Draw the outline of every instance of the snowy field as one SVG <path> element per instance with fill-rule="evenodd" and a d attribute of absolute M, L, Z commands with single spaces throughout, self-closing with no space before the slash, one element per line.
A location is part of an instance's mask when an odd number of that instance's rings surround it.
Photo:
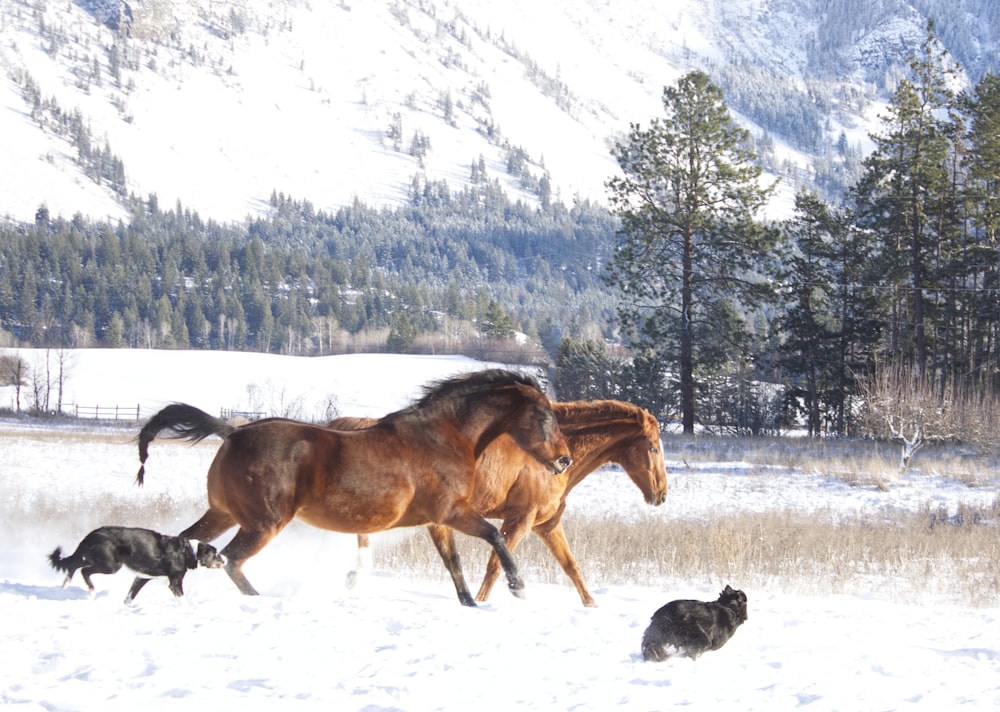
<path fill-rule="evenodd" d="M 178 705 L 247 705 L 246 709 L 448 710 L 519 708 L 529 710 L 662 710 L 670 708 L 768 710 L 927 710 L 1000 709 L 1000 608 L 964 607 L 936 599 L 896 601 L 891 581 L 874 580 L 872 590 L 858 595 L 811 596 L 775 587 L 746 588 L 750 618 L 724 648 L 695 660 L 643 663 L 638 646 L 652 611 L 673 598 L 714 599 L 729 580 L 686 581 L 666 575 L 657 585 L 591 586 L 599 607 L 585 610 L 568 581 L 547 585 L 527 580 L 526 600 L 517 600 L 498 586 L 489 602 L 474 609 L 461 608 L 445 575 L 428 581 L 403 572 L 378 570 L 362 590 L 346 590 L 343 576 L 353 563 L 354 538 L 293 524 L 246 566 L 246 574 L 263 595 L 245 598 L 221 571 L 192 571 L 185 580 L 186 597 L 178 603 L 160 580 L 149 583 L 132 607 L 122 605 L 131 575 L 96 576 L 97 597 L 90 599 L 79 576 L 65 589 L 45 557 L 57 545 L 71 551 L 86 532 L 107 522 L 150 527 L 173 533 L 192 523 L 204 508 L 204 474 L 219 442 L 215 438 L 195 446 L 158 439 L 151 447 L 145 488 L 135 488 L 137 427 L 60 426 L 57 432 L 41 432 L 36 422 L 0 418 L 0 657 L 0 704 L 24 710 L 173 709 Z M 481 366 L 468 358 L 359 356 L 300 359 L 248 354 L 129 351 L 75 353 L 65 403 L 138 405 L 144 417 L 176 399 L 209 410 L 248 407 L 247 395 L 266 392 L 310 418 L 333 402 L 342 414 L 377 415 L 407 404 L 428 380 Z M 566 520 L 587 511 L 709 519 L 722 513 L 787 509 L 846 514 L 991 502 L 996 488 L 973 488 L 932 477 L 913 478 L 885 493 L 816 474 L 768 472 L 731 463 L 686 468 L 667 453 L 671 491 L 666 506 L 649 510 L 628 478 L 614 467 L 593 474 L 571 495 Z M 475 588 L 482 572 L 466 565 L 466 577 Z M 20 352 L 29 361 L 41 354 Z"/>

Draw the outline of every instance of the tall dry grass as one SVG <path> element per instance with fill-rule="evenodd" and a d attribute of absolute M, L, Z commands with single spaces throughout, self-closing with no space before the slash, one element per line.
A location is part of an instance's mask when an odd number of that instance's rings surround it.
<path fill-rule="evenodd" d="M 961 506 L 955 515 L 928 503 L 921 511 L 858 516 L 852 519 L 788 511 L 732 514 L 697 520 L 664 520 L 652 513 L 633 518 L 574 515 L 564 521 L 567 536 L 589 588 L 631 584 L 687 590 L 692 586 L 721 586 L 728 583 L 740 588 L 771 589 L 815 595 L 876 593 L 915 603 L 932 596 L 964 605 L 1000 605 L 1000 494 L 986 507 Z M 897 476 L 898 450 L 893 444 L 782 439 L 676 438 L 664 440 L 670 460 L 693 463 L 737 461 L 766 468 L 781 467 L 838 477 L 855 486 L 876 486 Z M 910 476 L 931 475 L 953 479 L 973 487 L 997 487 L 996 454 L 958 445 L 935 445 L 920 453 Z M 446 577 L 444 570 L 428 536 L 418 536 L 375 550 L 375 565 L 420 577 Z M 514 554 L 528 581 L 570 584 L 559 566 L 538 539 L 530 535 Z M 469 587 L 477 588 L 490 550 L 483 542 L 457 536 Z M 566 595 L 577 596 L 570 587 Z"/>
<path fill-rule="evenodd" d="M 648 516 L 629 521 L 619 517 L 577 518 L 566 524 L 568 539 L 590 589 L 611 585 L 637 585 L 687 589 L 694 585 L 720 586 L 727 583 L 747 590 L 754 588 L 817 595 L 878 593 L 906 602 L 918 602 L 930 595 L 963 605 L 1000 605 L 1000 496 L 990 506 L 977 511 L 966 506 L 950 517 L 929 508 L 917 513 L 898 513 L 887 519 L 864 518 L 851 521 L 821 521 L 814 516 L 792 512 L 742 513 L 709 520 L 663 520 Z M 375 566 L 421 578 L 447 577 L 428 536 L 409 538 L 375 550 Z M 530 535 L 514 554 L 527 581 L 570 585 L 559 566 L 538 539 Z M 469 586 L 477 589 L 490 550 L 483 542 L 458 535 L 458 545 Z"/>
<path fill-rule="evenodd" d="M 918 512 L 896 512 L 845 519 L 790 511 L 721 515 L 699 520 L 664 519 L 651 512 L 632 518 L 575 513 L 564 521 L 569 542 L 592 592 L 608 585 L 660 586 L 667 592 L 729 583 L 740 588 L 821 595 L 875 592 L 905 601 L 918 601 L 930 595 L 965 605 L 1000 605 L 1000 494 L 982 508 L 964 506 L 951 514 L 930 503 Z M 174 491 L 137 493 L 127 480 L 83 502 L 70 500 L 60 489 L 40 490 L 0 479 L 0 498 L 5 510 L 4 533 L 9 547 L 43 521 L 49 538 L 84 505 L 88 521 L 104 523 L 141 523 L 172 532 L 194 521 L 204 508 L 202 485 L 186 496 Z M 762 474 L 776 466 L 840 477 L 857 486 L 872 486 L 872 476 L 885 477 L 896 468 L 898 452 L 891 444 L 780 439 L 668 438 L 664 443 L 671 461 L 694 463 L 739 461 L 760 465 Z M 938 446 L 921 451 L 911 476 L 931 475 L 952 478 L 973 487 L 997 487 L 996 454 L 957 446 Z M 421 532 L 411 537 L 391 537 L 375 541 L 375 566 L 416 578 L 448 578 L 428 535 Z M 530 534 L 514 554 L 528 582 L 566 584 L 569 599 L 577 597 L 559 566 L 538 539 Z M 55 448 L 72 448 L 75 453 L 86 442 L 122 443 L 122 431 L 109 431 L 4 433 L 5 438 L 23 437 L 50 453 Z M 456 536 L 470 588 L 477 589 L 490 550 L 483 541 Z M 157 455 L 164 460 L 172 447 L 190 454 L 190 446 L 164 440 Z M 131 475 L 135 466 L 134 451 L 129 447 L 122 463 L 113 467 Z"/>

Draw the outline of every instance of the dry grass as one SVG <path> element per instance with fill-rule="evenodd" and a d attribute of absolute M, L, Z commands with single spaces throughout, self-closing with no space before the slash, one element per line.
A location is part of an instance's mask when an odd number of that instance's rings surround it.
<path fill-rule="evenodd" d="M 723 515 L 701 520 L 665 520 L 651 512 L 630 520 L 615 516 L 570 516 L 564 523 L 571 546 L 592 592 L 605 585 L 639 585 L 688 590 L 693 586 L 719 586 L 729 583 L 741 588 L 820 595 L 877 593 L 912 603 L 930 595 L 965 605 L 1000 605 L 1000 495 L 982 509 L 962 505 L 954 515 L 926 506 L 922 511 L 863 516 L 845 520 L 790 511 Z M 838 476 L 860 485 L 894 471 L 899 451 L 890 444 L 780 439 L 670 439 L 665 443 L 670 459 L 691 462 L 744 462 L 760 466 L 762 478 L 774 466 Z M 192 502 L 166 494 L 144 494 L 139 501 L 126 489 L 86 502 L 89 520 L 110 523 L 142 521 L 168 532 L 194 521 L 204 507 L 200 492 Z M 81 503 L 68 501 L 64 493 L 21 489 L 9 483 L 0 492 L 6 510 L 4 528 L 12 546 L 21 532 L 41 522 L 66 523 Z M 971 486 L 997 486 L 995 455 L 954 446 L 938 446 L 919 453 L 916 472 L 955 479 Z M 428 535 L 420 531 L 413 537 L 390 537 L 391 544 L 378 541 L 374 550 L 376 567 L 416 578 L 448 578 Z M 514 554 L 527 581 L 567 585 L 567 596 L 576 597 L 560 567 L 537 538 L 530 535 Z M 481 541 L 458 535 L 457 539 L 470 588 L 477 589 L 490 549 Z M 59 442 L 106 440 L 117 444 L 131 437 L 111 427 L 105 432 L 58 433 Z M 37 438 L 40 447 L 57 446 L 49 431 L 18 431 L 17 437 Z"/>
<path fill-rule="evenodd" d="M 964 605 L 997 605 L 1000 601 L 1000 497 L 990 507 L 977 511 L 965 506 L 951 517 L 932 510 L 895 514 L 891 520 L 860 519 L 848 522 L 821 521 L 814 516 L 789 512 L 736 514 L 706 521 L 666 521 L 649 516 L 631 522 L 614 516 L 565 523 L 571 546 L 591 590 L 608 585 L 676 586 L 677 581 L 715 586 L 730 583 L 745 589 L 764 588 L 816 595 L 877 593 L 913 603 L 930 594 Z M 419 578 L 446 576 L 429 537 L 420 535 L 375 551 L 377 566 L 410 573 Z M 531 536 L 516 551 L 516 558 L 527 581 L 570 584 L 541 542 Z M 489 550 L 481 541 L 459 536 L 459 546 L 470 587 L 477 588 Z"/>
<path fill-rule="evenodd" d="M 584 518 L 578 514 L 564 523 L 571 546 L 591 591 L 605 585 L 637 584 L 688 589 L 692 585 L 754 587 L 821 595 L 842 593 L 890 595 L 899 600 L 916 601 L 930 595 L 965 605 L 1000 605 L 1000 496 L 980 511 L 963 505 L 954 516 L 928 507 L 916 513 L 902 512 L 844 520 L 789 511 L 724 515 L 704 520 L 663 520 L 650 513 L 632 521 L 615 516 Z M 862 487 L 892 481 L 897 475 L 899 449 L 891 443 L 796 439 L 685 438 L 676 436 L 664 439 L 668 459 L 694 463 L 742 462 L 761 467 L 761 477 L 773 466 L 833 476 Z M 957 445 L 934 445 L 922 450 L 910 472 L 953 479 L 973 487 L 996 486 L 998 465 L 995 453 Z M 422 577 L 447 576 L 428 536 L 418 536 L 375 551 L 377 565 Z M 528 581 L 570 585 L 562 570 L 537 538 L 529 536 L 514 555 Z M 457 537 L 469 585 L 476 590 L 490 550 L 482 541 Z"/>
<path fill-rule="evenodd" d="M 663 439 L 668 459 L 687 463 L 726 462 L 739 461 L 764 467 L 783 467 L 794 470 L 831 476 L 852 484 L 869 485 L 896 479 L 899 473 L 900 446 L 894 442 L 836 439 L 780 438 L 725 438 L 670 436 Z M 958 481 L 970 486 L 996 486 L 1000 469 L 1000 453 L 993 449 L 960 443 L 933 443 L 920 450 L 913 460 L 910 470 L 911 474 L 927 474 Z"/>

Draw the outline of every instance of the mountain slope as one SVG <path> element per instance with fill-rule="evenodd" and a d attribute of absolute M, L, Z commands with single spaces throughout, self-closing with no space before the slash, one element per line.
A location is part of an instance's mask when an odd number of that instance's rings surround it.
<path fill-rule="evenodd" d="M 30 221 L 42 203 L 53 213 L 121 217 L 123 196 L 156 194 L 162 205 L 179 204 L 221 221 L 267 212 L 273 191 L 308 200 L 318 208 L 332 210 L 357 198 L 372 204 L 400 203 L 417 173 L 461 188 L 477 169 L 524 199 L 604 199 L 604 181 L 617 169 L 607 150 L 613 138 L 661 113 L 661 89 L 692 67 L 704 67 L 738 100 L 729 105 L 756 132 L 778 138 L 777 160 L 806 168 L 844 133 L 852 143 L 863 145 L 881 95 L 901 73 L 905 55 L 923 36 L 924 16 L 908 3 L 738 1 L 632 2 L 382 0 L 360 3 L 311 3 L 295 0 L 138 0 L 129 5 L 112 0 L 46 1 L 0 0 L 0 161 L 0 215 Z M 800 135 L 761 108 L 776 103 L 796 107 L 814 127 Z M 963 0 L 964 26 L 976 27 L 974 0 Z M 834 12 L 857 13 L 849 33 Z M 989 49 L 990 32 L 980 30 L 976 47 Z M 774 94 L 762 94 L 754 85 L 760 76 Z"/>

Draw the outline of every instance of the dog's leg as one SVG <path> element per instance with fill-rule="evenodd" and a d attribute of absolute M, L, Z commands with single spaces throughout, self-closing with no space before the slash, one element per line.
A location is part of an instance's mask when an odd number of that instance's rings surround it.
<path fill-rule="evenodd" d="M 170 590 L 177 598 L 184 596 L 182 586 L 183 575 L 181 576 L 170 576 L 168 586 Z"/>
<path fill-rule="evenodd" d="M 89 567 L 80 568 L 81 574 L 86 584 L 91 595 L 95 594 L 95 588 L 92 582 L 90 577 L 92 573 L 101 573 L 96 571 Z"/>
<path fill-rule="evenodd" d="M 134 580 L 126 597 L 124 600 L 124 605 L 131 605 L 138 592 L 150 581 L 150 578 L 137 576 Z"/>
<path fill-rule="evenodd" d="M 664 636 L 658 625 L 654 623 L 648 627 L 643 636 L 641 648 L 643 654 L 644 660 L 654 662 L 661 662 L 667 660 L 674 651 L 673 646 L 671 646 L 671 652 L 668 653 Z"/>

